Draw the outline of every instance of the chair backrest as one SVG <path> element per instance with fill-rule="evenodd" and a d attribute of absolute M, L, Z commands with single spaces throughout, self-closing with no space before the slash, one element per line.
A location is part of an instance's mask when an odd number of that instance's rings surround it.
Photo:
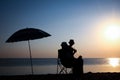
<path fill-rule="evenodd" d="M 68 55 L 70 54 L 66 52 L 61 50 L 58 50 L 58 58 L 59 58 L 62 65 L 67 68 L 71 68 L 73 65 L 73 58 Z"/>

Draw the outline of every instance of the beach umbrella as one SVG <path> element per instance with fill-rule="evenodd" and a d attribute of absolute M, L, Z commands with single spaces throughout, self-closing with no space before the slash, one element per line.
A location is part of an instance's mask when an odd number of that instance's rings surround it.
<path fill-rule="evenodd" d="M 17 42 L 22 41 L 28 41 L 29 50 L 30 56 L 31 66 L 31 70 L 32 74 L 34 74 L 33 69 L 33 65 L 31 52 L 30 41 L 30 40 L 39 39 L 46 37 L 51 36 L 51 35 L 44 31 L 39 29 L 31 28 L 26 28 L 19 30 L 14 33 L 14 34 L 10 36 L 6 42 L 7 43 Z"/>

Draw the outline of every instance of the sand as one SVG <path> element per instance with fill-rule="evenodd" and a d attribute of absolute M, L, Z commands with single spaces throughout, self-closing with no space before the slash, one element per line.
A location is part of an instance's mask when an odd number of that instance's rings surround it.
<path fill-rule="evenodd" d="M 51 74 L 37 75 L 20 75 L 6 76 L 0 76 L 0 80 L 120 80 L 120 73 L 86 73 L 83 75 L 83 79 L 79 78 L 81 79 L 78 79 L 74 76 L 71 74 Z"/>

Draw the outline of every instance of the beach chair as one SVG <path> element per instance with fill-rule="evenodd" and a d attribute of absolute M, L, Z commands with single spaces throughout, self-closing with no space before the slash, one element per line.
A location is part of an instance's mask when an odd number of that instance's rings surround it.
<path fill-rule="evenodd" d="M 58 57 L 57 60 L 57 74 L 68 74 L 72 73 L 72 66 L 70 62 L 70 60 L 65 59 L 67 60 L 63 60 Z"/>

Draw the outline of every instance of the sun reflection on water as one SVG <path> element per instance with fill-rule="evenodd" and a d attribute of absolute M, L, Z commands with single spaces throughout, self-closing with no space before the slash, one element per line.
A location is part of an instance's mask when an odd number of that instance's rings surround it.
<path fill-rule="evenodd" d="M 116 67 L 120 65 L 120 58 L 108 58 L 108 61 L 109 65 L 113 66 L 111 67 Z"/>

